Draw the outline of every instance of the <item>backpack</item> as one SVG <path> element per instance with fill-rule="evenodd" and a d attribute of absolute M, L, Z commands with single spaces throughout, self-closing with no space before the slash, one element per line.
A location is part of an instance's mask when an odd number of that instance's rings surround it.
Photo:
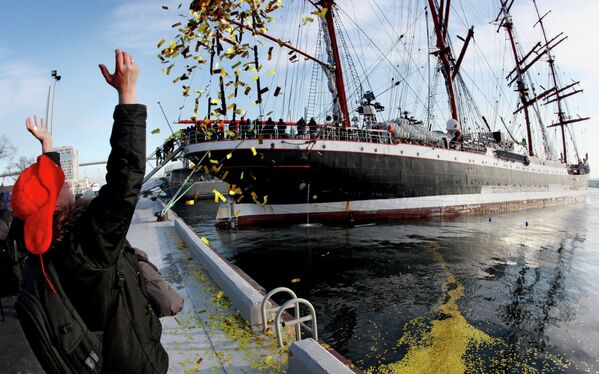
<path fill-rule="evenodd" d="M 44 261 L 42 257 L 31 256 L 26 260 L 23 272 L 23 280 L 14 305 L 22 328 L 40 364 L 47 373 L 74 374 L 101 373 L 103 364 L 102 355 L 102 332 L 94 332 L 90 331 L 64 292 L 52 261 Z M 38 258 L 43 261 L 46 274 L 57 293 L 52 292 L 42 271 L 42 267 L 37 262 Z"/>
<path fill-rule="evenodd" d="M 158 317 L 170 316 L 174 316 L 182 310 L 184 304 L 184 300 L 164 279 L 154 264 L 150 262 L 148 256 L 143 250 L 127 245 L 125 250 L 132 251 L 137 259 L 137 264 L 143 280 L 144 280 L 148 296 L 148 300 L 154 311 Z"/>

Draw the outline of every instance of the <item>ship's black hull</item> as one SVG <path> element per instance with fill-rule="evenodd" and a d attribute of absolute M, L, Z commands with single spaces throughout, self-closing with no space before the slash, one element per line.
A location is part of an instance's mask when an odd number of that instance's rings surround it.
<path fill-rule="evenodd" d="M 352 218 L 365 214 L 388 216 L 422 216 L 476 211 L 481 203 L 491 209 L 506 210 L 530 207 L 533 200 L 539 200 L 537 206 L 580 199 L 580 192 L 572 199 L 572 191 L 586 191 L 589 175 L 571 175 L 566 172 L 566 167 L 538 160 L 528 164 L 511 160 L 502 160 L 492 156 L 413 145 L 401 145 L 399 152 L 396 145 L 380 145 L 366 149 L 359 143 L 321 141 L 311 145 L 290 147 L 282 143 L 255 144 L 256 156 L 249 145 L 233 150 L 221 143 L 222 149 L 212 149 L 202 163 L 216 175 L 241 189 L 242 195 L 233 195 L 237 204 L 266 204 L 272 207 L 330 203 L 379 201 L 371 208 L 352 212 Z M 406 209 L 385 209 L 385 202 L 421 199 L 446 196 L 457 201 L 455 205 L 445 200 L 441 206 L 431 206 L 429 202 L 422 206 L 404 207 Z M 205 152 L 190 149 L 186 156 L 198 162 Z M 455 197 L 472 196 L 474 203 L 459 204 Z M 304 212 L 296 213 L 290 208 L 288 218 Z M 329 219 L 334 220 L 337 213 L 328 212 Z M 333 143 L 345 143 L 335 149 L 326 149 L 339 145 Z M 242 221 L 243 213 L 235 215 Z M 505 194 L 512 194 L 513 198 L 505 198 Z M 273 217 L 261 217 L 269 221 Z M 501 195 L 499 199 L 488 198 Z M 317 215 L 317 209 L 311 213 Z"/>

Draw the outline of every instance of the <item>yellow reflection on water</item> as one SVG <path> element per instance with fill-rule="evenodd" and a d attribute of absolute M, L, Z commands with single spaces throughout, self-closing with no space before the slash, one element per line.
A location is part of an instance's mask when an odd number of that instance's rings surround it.
<path fill-rule="evenodd" d="M 467 365 L 463 360 L 468 349 L 472 346 L 479 346 L 483 344 L 491 345 L 495 344 L 497 340 L 469 324 L 460 312 L 457 302 L 464 294 L 464 287 L 453 274 L 449 274 L 445 287 L 447 295 L 446 301 L 439 306 L 438 310 L 441 314 L 441 319 L 434 320 L 430 327 L 430 331 L 421 331 L 428 327 L 418 318 L 408 324 L 420 331 L 408 329 L 399 341 L 398 345 L 409 344 L 409 350 L 401 361 L 370 369 L 367 373 L 462 373 L 466 371 Z"/>
<path fill-rule="evenodd" d="M 438 250 L 440 246 L 436 243 L 430 243 L 432 255 L 435 261 L 448 276 L 443 288 L 446 295 L 433 314 L 436 318 L 431 321 L 425 316 L 418 317 L 405 324 L 403 336 L 397 341 L 396 350 L 404 345 L 408 347 L 407 353 L 400 361 L 388 364 L 384 364 L 366 369 L 367 374 L 379 373 L 384 374 L 409 373 L 502 373 L 513 371 L 523 373 L 552 372 L 560 372 L 572 366 L 572 361 L 562 356 L 540 351 L 535 348 L 522 346 L 518 343 L 510 345 L 498 338 L 493 337 L 469 324 L 460 311 L 457 303 L 464 295 L 464 286 L 451 271 Z M 483 352 L 490 356 L 485 359 Z"/>

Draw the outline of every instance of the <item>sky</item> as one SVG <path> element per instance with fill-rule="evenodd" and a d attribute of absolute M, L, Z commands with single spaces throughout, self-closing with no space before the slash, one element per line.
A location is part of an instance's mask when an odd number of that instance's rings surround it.
<path fill-rule="evenodd" d="M 114 48 L 130 51 L 141 70 L 138 86 L 138 101 L 148 106 L 148 152 L 156 148 L 169 131 L 162 113 L 157 103 L 161 102 L 168 120 L 172 122 L 178 118 L 183 100 L 178 86 L 172 84 L 172 78 L 161 73 L 163 66 L 157 58 L 156 44 L 163 38 L 172 37 L 171 25 L 179 20 L 175 12 L 166 12 L 160 6 L 167 4 L 173 9 L 179 2 L 167 0 L 40 1 L 33 0 L 28 2 L 3 1 L 0 17 L 0 134 L 6 135 L 16 147 L 15 159 L 21 156 L 34 157 L 40 153 L 39 143 L 25 131 L 25 117 L 34 115 L 45 116 L 48 87 L 53 82 L 49 72 L 56 69 L 62 78 L 56 85 L 53 120 L 54 145 L 72 145 L 78 149 L 81 163 L 106 160 L 110 150 L 108 142 L 112 124 L 112 112 L 117 100 L 116 91 L 105 83 L 98 68 L 98 63 L 104 63 L 112 70 L 114 63 Z M 559 0 L 537 0 L 540 6 L 551 11 L 552 31 L 565 33 L 569 39 L 558 47 L 558 61 L 562 70 L 568 72 L 575 80 L 581 80 L 585 94 L 576 96 L 571 105 L 573 112 L 592 117 L 590 121 L 575 125 L 579 130 L 578 142 L 581 153 L 589 152 L 592 177 L 599 178 L 599 149 L 594 145 L 599 139 L 599 127 L 595 125 L 599 116 L 599 77 L 596 68 L 599 52 L 594 20 L 599 12 L 599 2 L 590 0 L 571 2 Z M 104 165 L 82 168 L 81 176 L 102 182 L 105 173 Z M 150 130 L 161 128 L 161 135 L 151 135 Z M 0 174 L 6 170 L 7 163 L 0 162 Z"/>

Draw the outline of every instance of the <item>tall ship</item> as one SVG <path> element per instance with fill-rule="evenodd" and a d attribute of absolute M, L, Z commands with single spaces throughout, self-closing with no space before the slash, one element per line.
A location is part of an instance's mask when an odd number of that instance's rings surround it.
<path fill-rule="evenodd" d="M 192 58 L 201 69 L 187 68 L 182 79 L 203 79 L 203 89 L 197 91 L 192 119 L 180 122 L 184 158 L 228 184 L 228 189 L 213 191 L 220 204 L 216 219 L 219 226 L 242 226 L 288 222 L 329 222 L 348 223 L 472 213 L 486 214 L 585 201 L 590 169 L 587 158 L 577 152 L 574 127 L 588 118 L 569 113 L 567 102 L 583 91 L 578 81 L 567 80 L 558 66 L 557 49 L 568 37 L 561 33 L 551 34 L 546 26 L 552 14 L 541 9 L 541 0 L 502 0 L 484 1 L 432 0 L 384 1 L 384 8 L 375 1 L 261 1 L 257 9 L 228 8 L 210 9 L 212 2 L 192 2 L 187 23 L 180 26 L 178 38 L 160 53 L 167 63 L 183 55 L 190 58 L 199 46 L 209 53 Z M 187 97 L 191 86 L 183 85 Z M 206 115 L 199 114 L 206 102 Z"/>

